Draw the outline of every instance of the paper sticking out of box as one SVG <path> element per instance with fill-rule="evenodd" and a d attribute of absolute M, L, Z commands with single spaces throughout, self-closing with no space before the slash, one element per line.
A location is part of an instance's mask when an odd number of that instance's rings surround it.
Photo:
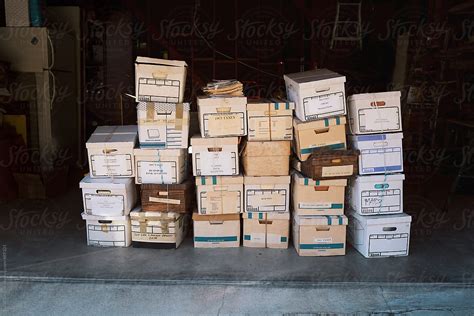
<path fill-rule="evenodd" d="M 135 65 L 135 85 L 137 101 L 171 103 L 182 103 L 185 89 L 186 75 L 187 64 L 183 61 L 160 59 L 144 57 L 137 57 Z"/>
<path fill-rule="evenodd" d="M 349 214 L 349 237 L 349 241 L 365 258 L 374 258 L 398 256 L 407 256 L 409 252 L 410 236 L 411 216 L 404 213 L 392 215 L 364 216 L 357 213 L 352 210 Z"/>
<path fill-rule="evenodd" d="M 370 215 L 395 214 L 403 212 L 403 181 L 406 177 L 402 174 L 387 174 L 385 175 L 378 175 L 358 176 L 350 180 L 350 192 L 349 199 L 351 207 L 357 212 L 362 215 Z"/>
<path fill-rule="evenodd" d="M 293 129 L 292 122 L 293 118 L 294 102 L 290 102 L 277 99 L 260 99 L 256 100 L 248 100 L 247 108 L 248 124 L 248 141 L 264 141 L 293 140 Z"/>
<path fill-rule="evenodd" d="M 154 212 L 164 212 L 189 213 L 194 207 L 194 182 L 190 179 L 189 179 L 180 184 L 169 185 L 165 184 L 141 184 L 141 202 L 143 211 Z"/>
<path fill-rule="evenodd" d="M 244 189 L 245 193 L 244 210 L 246 212 L 289 212 L 290 179 L 290 176 L 276 176 L 254 177 L 244 176 Z"/>
<path fill-rule="evenodd" d="M 243 247 L 270 248 L 277 248 L 284 249 L 288 248 L 290 216 L 289 212 L 278 213 L 280 212 L 270 212 L 266 213 L 262 212 L 251 212 L 243 214 Z"/>
<path fill-rule="evenodd" d="M 177 148 L 188 148 L 190 116 L 189 111 L 190 110 L 189 103 L 180 103 L 176 104 L 166 103 L 144 102 L 139 102 L 137 106 L 138 135 L 140 148 L 174 149 Z"/>
<path fill-rule="evenodd" d="M 346 77 L 327 69 L 318 69 L 303 72 L 284 75 L 287 94 L 289 100 L 295 102 L 295 111 L 296 117 L 302 121 L 309 121 L 329 117 L 346 115 L 346 106 L 344 82 L 346 81 Z"/>
<path fill-rule="evenodd" d="M 200 215 L 196 213 L 193 213 L 194 237 L 194 248 L 219 248 L 240 247 L 240 214 L 209 215 Z"/>
<path fill-rule="evenodd" d="M 82 179 L 79 185 L 82 190 L 84 212 L 89 215 L 106 216 L 127 216 L 136 203 L 137 199 L 137 194 L 135 184 L 132 178 L 92 178 L 88 175 Z"/>
<path fill-rule="evenodd" d="M 188 154 L 186 149 L 134 149 L 134 153 L 136 181 L 137 184 L 178 184 L 185 180 L 186 163 Z"/>
<path fill-rule="evenodd" d="M 239 162 L 238 139 L 237 137 L 215 138 L 202 138 L 198 136 L 193 136 L 191 139 L 191 144 L 193 172 L 193 176 L 223 176 L 228 175 L 230 176 L 239 174 Z"/>
<path fill-rule="evenodd" d="M 346 245 L 346 227 L 348 223 L 347 217 L 343 215 L 338 216 L 293 216 L 293 244 L 299 256 L 326 256 L 345 255 Z"/>
<path fill-rule="evenodd" d="M 292 191 L 293 211 L 295 215 L 344 215 L 345 190 L 347 183 L 347 179 L 321 180 L 315 180 L 303 176 L 297 172 L 293 172 L 292 177 Z"/>
<path fill-rule="evenodd" d="M 132 246 L 142 248 L 178 248 L 186 236 L 189 226 L 190 218 L 190 214 L 167 213 L 153 212 L 142 212 L 139 206 L 130 213 L 131 223 L 131 230 Z"/>
<path fill-rule="evenodd" d="M 289 164 L 291 152 L 291 146 L 290 141 L 267 141 L 263 142 L 244 142 L 241 152 L 241 157 L 245 176 L 283 176 L 289 174 Z"/>
<path fill-rule="evenodd" d="M 206 176 L 196 177 L 196 188 L 198 211 L 199 214 L 204 215 L 234 214 L 243 212 L 244 191 L 243 188 L 243 176 L 240 175 L 236 176 Z"/>
<path fill-rule="evenodd" d="M 300 160 L 303 161 L 307 160 L 308 158 L 315 149 L 346 149 L 346 118 L 342 115 L 341 117 L 329 118 L 315 121 L 303 122 L 295 118 L 293 122 L 294 127 L 295 139 L 294 144 L 295 148 L 295 152 Z"/>
<path fill-rule="evenodd" d="M 351 134 L 355 135 L 394 132 L 402 132 L 402 123 L 400 99 L 401 91 L 393 91 L 391 92 L 373 93 L 359 94 L 353 95 L 348 98 L 349 116 L 349 130 Z"/>
<path fill-rule="evenodd" d="M 98 216 L 82 213 L 81 216 L 86 221 L 87 243 L 89 246 L 110 247 L 128 247 L 131 243 L 131 237 L 130 216 Z"/>
<path fill-rule="evenodd" d="M 403 133 L 391 133 L 389 134 L 378 134 L 354 136 L 349 137 L 352 147 L 360 151 L 359 160 L 359 174 L 364 175 L 390 173 L 403 173 L 403 147 L 402 145 Z"/>
<path fill-rule="evenodd" d="M 220 137 L 243 136 L 247 135 L 247 112 L 246 108 L 247 104 L 247 97 L 220 97 L 198 96 L 197 102 L 201 136 L 206 138 L 209 137 Z"/>
<path fill-rule="evenodd" d="M 86 144 L 90 170 L 90 175 L 92 178 L 107 177 L 135 177 L 134 166 L 134 157 L 133 152 L 137 139 L 137 125 L 131 125 L 129 126 L 99 126 L 90 137 Z"/>
<path fill-rule="evenodd" d="M 301 162 L 301 173 L 305 176 L 317 180 L 322 180 L 344 178 L 348 178 L 353 175 L 358 173 L 358 162 L 359 150 L 321 150 L 319 151 L 314 151 L 306 161 Z"/>

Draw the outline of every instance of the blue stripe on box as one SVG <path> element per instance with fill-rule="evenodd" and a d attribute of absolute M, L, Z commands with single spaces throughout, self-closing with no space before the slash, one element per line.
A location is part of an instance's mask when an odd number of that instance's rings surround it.
<path fill-rule="evenodd" d="M 194 241 L 197 242 L 228 242 L 237 241 L 237 236 L 215 236 L 205 237 L 201 237 L 197 236 L 199 237 L 194 237 Z"/>
<path fill-rule="evenodd" d="M 249 235 L 244 235 L 244 240 L 251 240 L 251 236 Z"/>
<path fill-rule="evenodd" d="M 332 225 L 332 220 L 331 216 L 327 215 L 326 216 L 328 223 L 328 225 Z"/>
<path fill-rule="evenodd" d="M 340 125 L 340 117 L 336 117 L 335 121 L 336 119 L 336 125 Z"/>
<path fill-rule="evenodd" d="M 253 215 L 254 214 L 250 212 L 249 214 L 248 212 L 248 219 L 252 219 Z"/>
<path fill-rule="evenodd" d="M 300 249 L 343 249 L 344 247 L 344 243 L 335 243 L 331 244 L 300 244 Z"/>
<path fill-rule="evenodd" d="M 377 167 L 371 168 L 362 168 L 363 172 L 378 172 L 393 171 L 397 171 L 402 169 L 402 166 L 400 165 L 396 165 L 394 166 Z"/>
<path fill-rule="evenodd" d="M 206 180 L 205 177 L 201 176 L 201 185 L 205 185 L 206 184 Z"/>
<path fill-rule="evenodd" d="M 213 185 L 216 185 L 217 183 L 217 177 L 216 176 L 212 176 L 212 181 Z"/>
<path fill-rule="evenodd" d="M 304 184 L 306 187 L 309 183 L 309 179 L 308 178 L 304 178 Z"/>
<path fill-rule="evenodd" d="M 166 143 L 164 142 L 160 143 L 141 143 L 139 144 L 140 148 L 151 148 L 155 147 L 158 148 L 162 148 L 166 147 Z"/>
<path fill-rule="evenodd" d="M 345 148 L 345 144 L 343 143 L 336 143 L 338 144 L 333 144 L 325 146 L 309 148 L 304 148 L 300 150 L 300 153 L 303 154 L 310 154 L 312 153 L 314 149 L 321 149 L 325 148 L 333 150 L 339 149 L 343 149 Z"/>
<path fill-rule="evenodd" d="M 325 127 L 328 127 L 329 125 L 329 119 L 327 118 L 324 119 Z"/>
<path fill-rule="evenodd" d="M 279 110 L 279 103 L 275 102 L 274 105 L 275 110 Z"/>
<path fill-rule="evenodd" d="M 289 110 L 290 106 L 289 107 L 289 102 L 286 102 L 286 110 Z"/>
<path fill-rule="evenodd" d="M 280 240 L 282 241 L 280 242 L 287 242 L 287 237 L 283 237 L 283 235 Z"/>
<path fill-rule="evenodd" d="M 263 218 L 263 213 L 259 213 L 259 219 L 262 220 Z"/>
<path fill-rule="evenodd" d="M 374 135 L 367 135 L 357 136 L 357 141 L 369 141 L 384 140 L 386 139 L 386 135 L 382 134 L 376 134 Z"/>
<path fill-rule="evenodd" d="M 343 217 L 342 216 L 338 216 L 339 220 L 339 225 L 343 225 Z"/>

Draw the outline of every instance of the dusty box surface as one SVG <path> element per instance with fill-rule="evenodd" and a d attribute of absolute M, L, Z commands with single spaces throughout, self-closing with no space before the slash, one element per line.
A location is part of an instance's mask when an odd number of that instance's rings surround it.
<path fill-rule="evenodd" d="M 243 212 L 243 202 L 244 198 L 243 181 L 243 176 L 239 175 L 237 176 L 220 176 L 196 177 L 196 193 L 197 197 L 198 213 L 202 215 L 234 214 Z"/>
<path fill-rule="evenodd" d="M 291 150 L 291 146 L 290 141 L 267 141 L 263 142 L 244 142 L 241 157 L 245 176 L 283 176 L 289 174 L 289 165 Z"/>
<path fill-rule="evenodd" d="M 248 100 L 247 108 L 248 124 L 248 132 L 247 139 L 250 141 L 262 141 L 293 140 L 293 128 L 292 124 L 293 116 L 294 102 L 288 102 L 276 99 L 260 99 L 256 100 Z"/>
<path fill-rule="evenodd" d="M 246 97 L 220 97 L 199 96 L 197 99 L 198 111 L 201 135 L 203 137 L 219 137 L 242 136 L 247 135 L 247 110 L 246 112 L 247 101 Z"/>

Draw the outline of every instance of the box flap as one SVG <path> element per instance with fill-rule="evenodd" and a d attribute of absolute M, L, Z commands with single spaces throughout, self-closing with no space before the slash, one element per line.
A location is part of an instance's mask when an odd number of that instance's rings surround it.
<path fill-rule="evenodd" d="M 405 179 L 405 178 L 404 174 L 383 174 L 381 175 L 373 175 L 357 176 L 355 179 L 356 182 L 364 183 L 373 182 L 379 182 L 396 181 L 400 181 Z"/>
<path fill-rule="evenodd" d="M 157 157 L 155 158 L 166 157 L 175 157 L 186 156 L 187 149 L 145 149 L 135 148 L 134 151 L 134 155 L 136 156 Z"/>
<path fill-rule="evenodd" d="M 289 220 L 290 218 L 290 213 L 288 212 L 247 212 L 242 214 L 243 218 L 246 219 L 269 220 Z"/>
<path fill-rule="evenodd" d="M 352 95 L 348 97 L 348 102 L 359 101 L 380 101 L 385 99 L 394 98 L 400 98 L 402 92 L 398 91 L 390 91 L 388 92 L 370 93 L 358 94 Z"/>
<path fill-rule="evenodd" d="M 305 177 L 299 173 L 295 171 L 293 173 L 293 181 L 298 184 L 300 185 L 311 186 L 343 186 L 343 187 L 347 186 L 347 179 L 343 179 L 323 180 L 314 180 L 310 178 Z"/>
<path fill-rule="evenodd" d="M 314 216 L 306 215 L 302 216 L 296 215 L 294 217 L 295 221 L 298 225 L 307 226 L 305 225 L 316 226 L 327 226 L 344 225 L 348 225 L 348 218 L 344 215 L 338 215 Z"/>
<path fill-rule="evenodd" d="M 342 83 L 346 81 L 346 77 L 330 70 L 326 69 L 314 69 L 316 70 L 311 70 L 297 73 L 293 73 L 284 75 L 284 77 L 289 79 L 299 84 L 311 83 L 312 82 L 325 80 L 329 84 L 338 83 Z"/>
<path fill-rule="evenodd" d="M 245 176 L 244 179 L 244 184 L 248 185 L 251 184 L 258 184 L 256 185 L 263 184 L 270 184 L 268 185 L 277 184 L 289 184 L 290 182 L 290 176 L 271 176 L 251 177 Z"/>
<path fill-rule="evenodd" d="M 374 134 L 360 135 L 358 136 L 354 135 L 350 135 L 349 138 L 353 141 L 363 142 L 364 141 L 381 141 L 386 140 L 403 139 L 403 133 L 387 133 L 383 134 Z"/>
<path fill-rule="evenodd" d="M 93 220 L 114 221 L 127 221 L 130 219 L 129 216 L 101 216 L 86 214 L 84 211 L 82 214 L 81 212 L 82 219 L 87 220 Z"/>
<path fill-rule="evenodd" d="M 289 156 L 291 153 L 291 141 L 256 141 L 254 142 L 244 142 L 243 147 L 242 156 L 256 157 L 273 156 Z"/>
<path fill-rule="evenodd" d="M 239 141 L 238 137 L 232 137 L 210 138 L 202 138 L 202 137 L 198 135 L 194 135 L 191 139 L 191 145 L 194 146 L 198 146 L 215 147 L 225 145 L 238 145 Z"/>
<path fill-rule="evenodd" d="M 136 64 L 149 64 L 158 65 L 171 66 L 182 67 L 186 67 L 187 65 L 185 61 L 174 60 L 160 59 L 155 58 L 145 57 L 138 56 L 136 59 Z"/>
<path fill-rule="evenodd" d="M 293 125 L 296 131 L 308 130 L 309 129 L 319 130 L 327 128 L 331 126 L 341 125 L 345 125 L 346 123 L 346 117 L 344 116 L 338 116 L 340 117 L 326 118 L 319 120 L 304 122 L 296 118 L 293 119 Z"/>
<path fill-rule="evenodd" d="M 197 213 L 193 213 L 192 219 L 195 221 L 231 221 L 240 220 L 240 214 L 230 214 L 210 215 L 201 215 Z"/>
<path fill-rule="evenodd" d="M 133 178 L 91 178 L 88 173 L 79 183 L 79 187 L 83 189 L 125 189 L 129 185 L 134 185 Z"/>
<path fill-rule="evenodd" d="M 202 185 L 220 185 L 239 184 L 243 184 L 243 177 L 242 175 L 238 175 L 236 176 L 198 176 L 195 178 L 195 182 L 197 186 Z"/>

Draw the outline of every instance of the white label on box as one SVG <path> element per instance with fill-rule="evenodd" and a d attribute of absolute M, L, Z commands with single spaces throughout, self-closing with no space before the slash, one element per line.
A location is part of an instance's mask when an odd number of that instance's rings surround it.
<path fill-rule="evenodd" d="M 344 114 L 344 92 L 337 92 L 335 93 L 325 94 L 311 97 L 307 97 L 303 99 L 304 112 L 304 116 L 306 120 L 312 120 L 316 119 L 320 117 L 325 117 L 335 115 Z"/>
<path fill-rule="evenodd" d="M 236 152 L 222 151 L 215 152 L 209 151 L 203 151 L 195 155 L 197 160 L 199 159 L 199 163 L 197 162 L 197 175 L 231 175 L 236 174 Z"/>
<path fill-rule="evenodd" d="M 204 125 L 204 137 L 229 136 L 234 136 L 245 135 L 244 120 L 245 122 L 245 114 L 242 112 L 232 112 L 228 113 L 206 113 L 203 115 Z"/>
<path fill-rule="evenodd" d="M 396 131 L 400 129 L 400 115 L 398 107 L 388 107 L 384 108 L 370 108 L 360 109 L 358 114 L 359 116 L 359 128 L 361 132 L 375 132 Z"/>
<path fill-rule="evenodd" d="M 297 204 L 300 209 L 330 209 L 332 205 L 333 204 L 329 202 L 327 203 L 319 203 L 315 202 L 311 203 L 305 202 L 301 202 Z"/>
<path fill-rule="evenodd" d="M 236 213 L 240 213 L 241 206 L 240 191 L 209 191 L 207 192 L 201 192 L 200 196 L 201 214 L 217 214 Z"/>
<path fill-rule="evenodd" d="M 250 236 L 250 242 L 256 242 L 265 243 L 265 233 L 251 233 Z"/>
<path fill-rule="evenodd" d="M 326 237 L 324 238 L 315 238 L 314 242 L 315 241 L 317 243 L 331 243 L 333 242 L 333 238 L 331 237 Z"/>
<path fill-rule="evenodd" d="M 124 211 L 124 195 L 114 195 L 92 194 L 85 194 L 85 203 L 86 213 L 90 214 L 92 210 L 96 212 L 103 212 L 114 211 L 118 213 L 120 211 Z"/>
<path fill-rule="evenodd" d="M 361 213 L 398 213 L 401 209 L 401 191 L 398 189 L 389 189 L 385 190 L 367 190 L 361 192 Z"/>
<path fill-rule="evenodd" d="M 91 164 L 92 174 L 95 176 L 132 176 L 132 158 L 130 154 L 119 154 L 117 155 L 91 155 Z"/>
<path fill-rule="evenodd" d="M 402 170 L 402 152 L 400 147 L 393 148 L 389 148 L 371 149 L 361 150 L 361 164 L 360 168 L 362 173 L 381 172 L 396 172 Z"/>
<path fill-rule="evenodd" d="M 369 257 L 392 256 L 408 255 L 409 234 L 405 233 L 400 234 L 373 234 L 369 236 L 369 242 L 368 251 Z"/>
<path fill-rule="evenodd" d="M 176 162 L 172 161 L 165 162 L 165 161 L 158 162 L 148 161 L 137 161 L 137 175 L 138 183 L 147 184 L 172 184 L 177 182 L 177 177 Z"/>
<path fill-rule="evenodd" d="M 159 198 L 153 197 L 149 197 L 149 202 L 161 203 L 170 204 L 178 205 L 182 202 L 179 200 L 175 199 Z"/>
<path fill-rule="evenodd" d="M 322 177 L 332 177 L 345 176 L 349 176 L 353 174 L 353 165 L 346 165 L 344 166 L 340 166 L 322 167 Z"/>
<path fill-rule="evenodd" d="M 88 243 L 92 245 L 105 246 L 125 246 L 125 225 L 112 225 L 108 224 L 96 225 L 91 224 L 87 225 L 88 233 Z"/>
<path fill-rule="evenodd" d="M 247 207 L 247 212 L 264 212 L 275 211 L 286 212 L 286 200 L 287 190 L 281 189 L 250 190 L 252 189 L 246 191 Z"/>

